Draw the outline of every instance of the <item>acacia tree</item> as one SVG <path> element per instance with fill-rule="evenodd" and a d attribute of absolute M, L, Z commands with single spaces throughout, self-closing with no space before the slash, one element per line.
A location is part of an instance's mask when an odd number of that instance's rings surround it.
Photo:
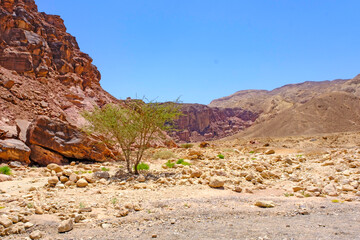
<path fill-rule="evenodd" d="M 82 115 L 90 124 L 85 128 L 93 133 L 99 134 L 105 137 L 105 141 L 115 147 L 119 147 L 126 162 L 128 172 L 131 173 L 133 168 L 138 175 L 138 166 L 144 154 L 144 152 L 150 145 L 152 141 L 165 138 L 164 131 L 170 130 L 174 128 L 174 122 L 181 114 L 180 107 L 177 102 L 159 103 L 153 102 L 147 103 L 137 100 L 126 101 L 124 106 L 117 104 L 108 104 L 101 108 L 95 107 L 93 111 L 85 111 Z"/>

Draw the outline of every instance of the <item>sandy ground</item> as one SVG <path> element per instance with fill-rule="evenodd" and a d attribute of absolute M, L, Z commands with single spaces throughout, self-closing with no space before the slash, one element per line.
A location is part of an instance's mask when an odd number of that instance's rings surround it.
<path fill-rule="evenodd" d="M 195 147 L 192 150 L 201 151 L 204 155 L 203 159 L 187 160 L 193 165 L 171 169 L 163 169 L 164 159 L 151 160 L 152 173 L 167 173 L 173 171 L 174 175 L 167 177 L 168 182 L 164 183 L 149 179 L 142 183 L 135 180 L 123 181 L 97 181 L 84 188 L 70 187 L 49 187 L 47 183 L 49 176 L 53 175 L 45 168 L 25 168 L 14 170 L 14 181 L 0 182 L 0 188 L 3 192 L 0 196 L 0 216 L 18 213 L 27 215 L 33 226 L 20 234 L 6 236 L 1 239 L 28 239 L 30 233 L 36 230 L 41 230 L 44 239 L 360 239 L 360 211 L 359 186 L 360 172 L 358 144 L 359 136 L 355 134 L 343 134 L 335 136 L 324 136 L 278 139 L 254 139 L 250 144 L 248 140 L 222 141 L 213 142 L 209 149 L 199 149 Z M 278 178 L 263 179 L 262 182 L 247 181 L 236 173 L 240 165 L 243 172 L 250 172 L 261 176 L 253 170 L 261 164 L 270 171 L 281 172 Z M 74 228 L 66 233 L 58 233 L 58 227 L 61 221 L 69 218 L 73 219 L 76 214 L 82 214 L 81 221 L 74 224 Z M 211 174 L 225 179 L 224 188 L 210 188 L 207 180 Z M 99 164 L 79 165 L 73 166 L 65 166 L 64 169 L 81 173 L 100 166 Z M 338 192 L 336 196 L 326 195 L 322 189 L 331 181 L 337 186 Z M 258 201 L 271 201 L 276 205 L 272 208 L 260 208 L 253 205 Z M 104 163 L 112 175 L 124 163 Z M 202 178 L 189 178 L 192 168 L 203 172 Z M 191 150 L 179 149 L 172 151 L 179 157 L 185 157 Z M 305 188 L 301 194 L 291 190 L 294 185 Z M 227 157 L 222 160 L 213 158 L 220 152 Z M 122 217 L 115 215 L 126 208 L 129 212 Z M 275 150 L 277 156 L 264 154 L 271 148 Z M 34 206 L 42 208 L 44 212 L 40 214 L 35 214 Z M 350 184 L 356 187 L 351 191 L 341 189 Z M 240 192 L 232 191 L 237 184 L 244 189 Z M 319 194 L 309 189 L 319 186 Z M 159 150 L 151 150 L 148 157 Z M 271 145 L 264 148 L 264 143 Z M 289 159 L 294 163 L 288 165 Z M 82 212 L 85 208 L 91 210 Z"/>

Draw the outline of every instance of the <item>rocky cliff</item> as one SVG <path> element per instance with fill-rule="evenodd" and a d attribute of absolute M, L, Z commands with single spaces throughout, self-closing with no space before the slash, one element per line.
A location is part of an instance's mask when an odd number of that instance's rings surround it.
<path fill-rule="evenodd" d="M 178 130 L 180 131 L 172 132 L 171 135 L 177 142 L 189 142 L 209 140 L 217 139 L 235 134 L 241 130 L 248 127 L 257 119 L 258 115 L 250 111 L 244 110 L 240 108 L 226 108 L 222 109 L 218 108 L 212 108 L 205 105 L 197 104 L 182 104 L 182 110 L 183 114 L 177 122 Z"/>
<path fill-rule="evenodd" d="M 37 7 L 34 0 L 0 0 L 0 111 L 2 120 L 13 123 L 16 118 L 21 118 L 31 120 L 38 115 L 44 115 L 68 121 L 74 124 L 78 124 L 78 112 L 83 109 L 95 105 L 101 105 L 116 100 L 101 88 L 99 83 L 101 76 L 98 70 L 92 63 L 92 59 L 86 54 L 80 51 L 76 38 L 67 33 L 63 20 L 58 16 L 38 12 Z"/>
<path fill-rule="evenodd" d="M 113 157 L 112 152 L 98 140 L 79 131 L 76 126 L 82 125 L 83 121 L 78 112 L 91 108 L 95 105 L 100 106 L 110 102 L 118 102 L 115 98 L 102 89 L 99 83 L 101 76 L 98 70 L 92 63 L 92 59 L 86 54 L 81 52 L 76 39 L 67 32 L 63 20 L 58 16 L 39 13 L 34 0 L 0 0 L 0 161 L 20 161 L 26 164 L 33 162 L 43 165 L 52 162 L 62 164 L 72 160 L 81 160 L 104 161 Z"/>

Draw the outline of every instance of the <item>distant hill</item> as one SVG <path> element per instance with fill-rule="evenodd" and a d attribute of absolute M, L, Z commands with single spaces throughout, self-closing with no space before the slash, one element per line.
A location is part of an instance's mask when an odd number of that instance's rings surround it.
<path fill-rule="evenodd" d="M 213 100 L 209 105 L 210 107 L 229 108 L 242 108 L 260 114 L 257 123 L 273 117 L 283 111 L 294 106 L 295 104 L 304 103 L 321 94 L 336 92 L 343 92 L 352 94 L 356 96 L 360 97 L 360 74 L 354 78 L 349 80 L 339 79 L 331 81 L 307 82 L 296 84 L 289 84 L 271 91 L 263 90 L 249 90 L 239 91 L 229 96 Z"/>
<path fill-rule="evenodd" d="M 360 98 L 348 93 L 342 92 L 331 92 L 314 98 L 303 104 L 298 104 L 278 114 L 272 118 L 254 125 L 237 135 L 235 136 L 260 137 L 278 137 L 302 135 L 310 135 L 324 133 L 344 132 L 353 131 L 360 131 Z"/>
<path fill-rule="evenodd" d="M 271 91 L 261 90 L 250 90 L 240 91 L 228 96 L 212 101 L 208 106 L 223 108 L 240 108 L 259 114 L 259 118 L 254 123 L 251 127 L 240 133 L 236 136 L 287 136 L 349 131 L 360 131 L 360 74 L 354 78 L 349 80 L 340 79 L 331 81 L 311 82 L 307 82 L 296 84 L 289 84 Z"/>

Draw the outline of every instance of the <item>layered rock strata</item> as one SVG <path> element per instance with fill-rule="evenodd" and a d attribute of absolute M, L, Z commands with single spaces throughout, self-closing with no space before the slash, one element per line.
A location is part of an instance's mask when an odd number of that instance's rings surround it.
<path fill-rule="evenodd" d="M 212 108 L 205 105 L 197 104 L 182 104 L 182 110 L 183 114 L 177 121 L 178 131 L 170 133 L 171 135 L 177 142 L 190 142 L 217 139 L 231 135 L 232 135 L 250 126 L 257 119 L 258 115 L 250 111 L 244 110 L 240 108 Z"/>

